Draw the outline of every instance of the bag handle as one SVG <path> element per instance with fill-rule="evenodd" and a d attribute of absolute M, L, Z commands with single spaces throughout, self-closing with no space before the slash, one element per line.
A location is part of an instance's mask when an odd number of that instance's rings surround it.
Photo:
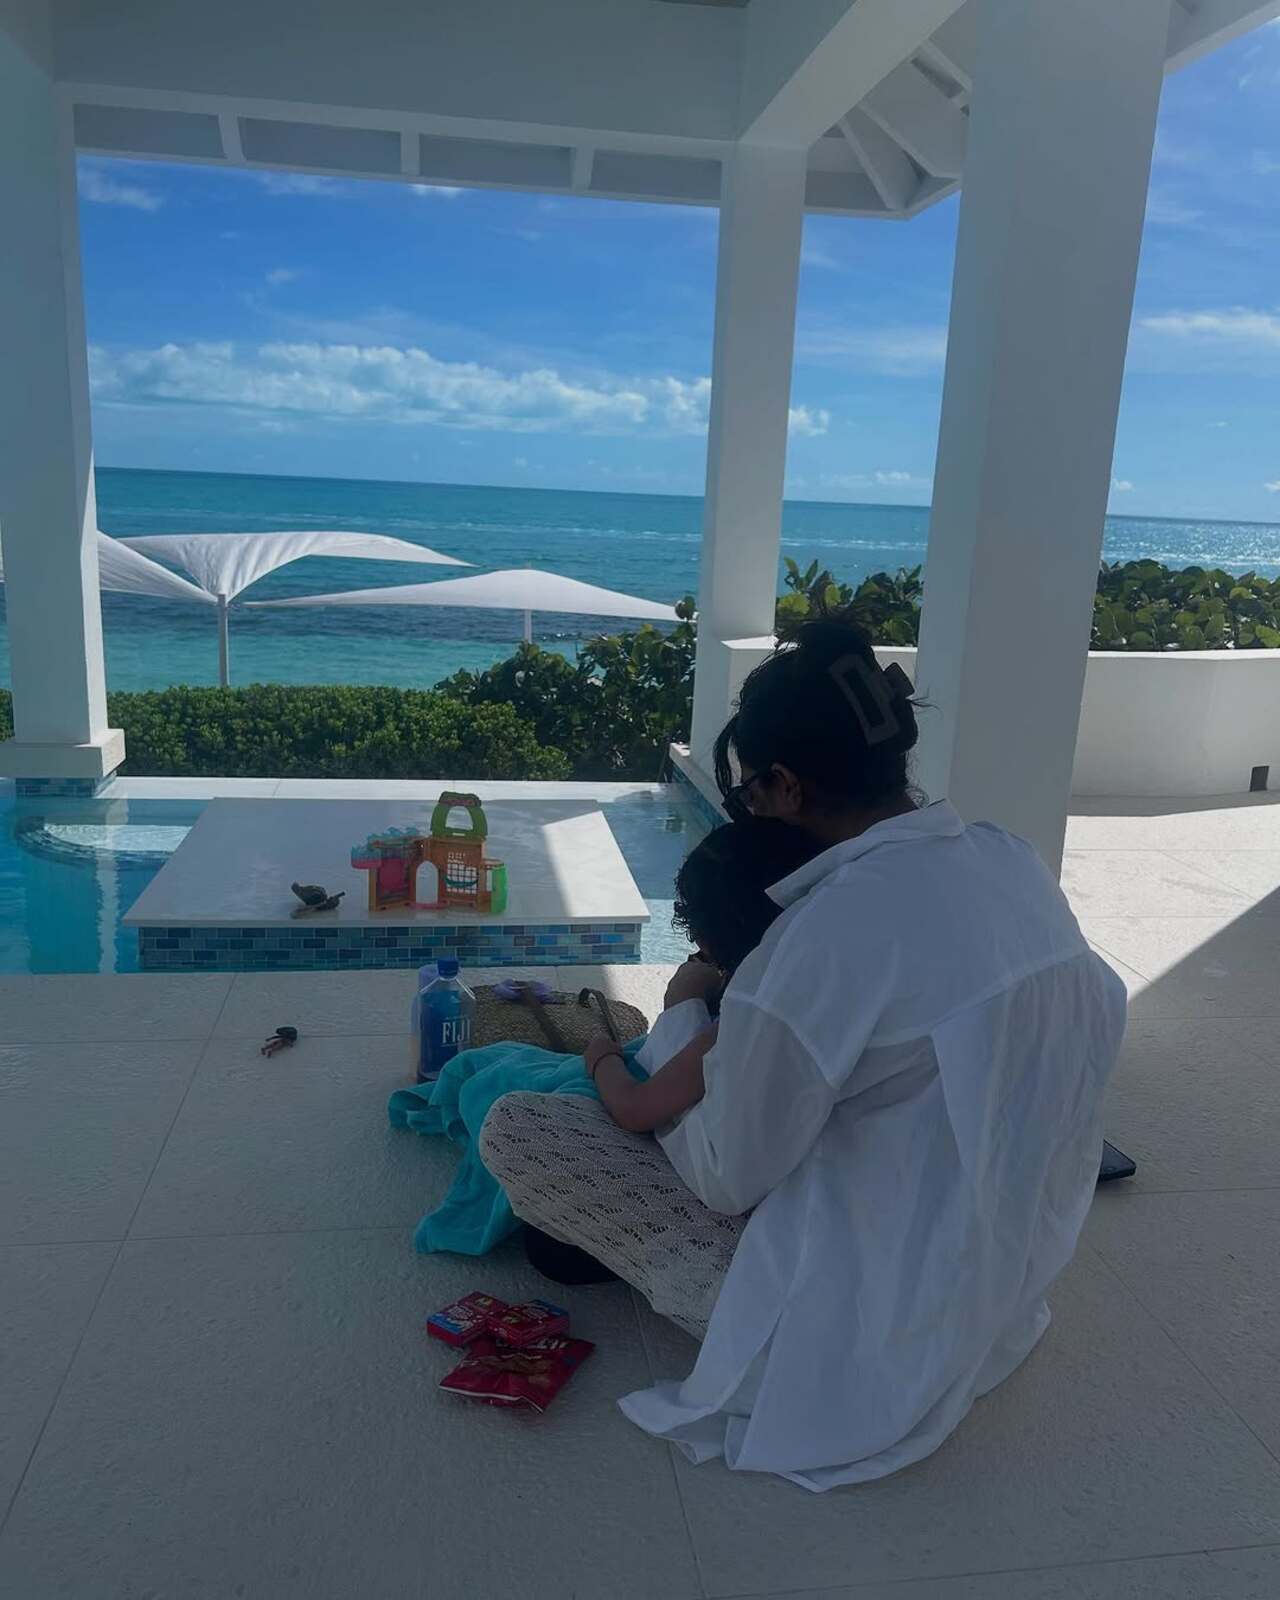
<path fill-rule="evenodd" d="M 554 1052 L 561 1054 L 574 1054 L 549 1014 L 547 1010 L 529 983 L 519 983 L 517 1002 L 529 1010 L 534 1016 Z"/>
<path fill-rule="evenodd" d="M 622 1040 L 608 999 L 602 991 L 590 987 L 581 989 L 578 998 L 578 1005 L 589 1009 L 593 1001 L 599 1008 L 604 1026 L 611 1040 L 616 1044 L 621 1044 Z"/>

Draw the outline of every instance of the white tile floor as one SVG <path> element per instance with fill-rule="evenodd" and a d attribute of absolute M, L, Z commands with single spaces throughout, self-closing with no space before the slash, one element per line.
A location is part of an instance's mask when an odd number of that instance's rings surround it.
<path fill-rule="evenodd" d="M 516 1592 L 534 1597 L 847 1600 L 1274 1600 L 1280 1585 L 1280 1093 L 1274 1042 L 1280 995 L 1280 809 L 1276 798 L 1234 805 L 1092 807 L 1073 822 L 1065 877 L 1088 931 L 1130 983 L 1135 1015 L 1108 1111 L 1109 1136 L 1141 1162 L 1138 1179 L 1099 1196 L 1079 1257 L 1054 1294 L 1055 1326 L 1037 1354 L 931 1460 L 887 1481 L 823 1497 L 709 1466 L 695 1470 L 629 1428 L 610 1402 L 629 1387 L 686 1369 L 693 1345 L 618 1287 L 562 1292 L 598 1353 L 544 1420 L 468 1408 L 435 1390 L 449 1356 L 421 1336 L 424 1313 L 474 1285 L 521 1297 L 541 1287 L 513 1248 L 481 1262 L 413 1254 L 410 1229 L 449 1177 L 449 1149 L 385 1127 L 385 1096 L 405 1073 L 405 973 L 0 978 L 0 1515 L 0 1594 L 18 1599 L 462 1600 Z M 611 968 L 604 984 L 651 1011 L 667 969 Z M 304 1029 L 293 1052 L 264 1062 L 257 1043 L 284 1021 Z"/>

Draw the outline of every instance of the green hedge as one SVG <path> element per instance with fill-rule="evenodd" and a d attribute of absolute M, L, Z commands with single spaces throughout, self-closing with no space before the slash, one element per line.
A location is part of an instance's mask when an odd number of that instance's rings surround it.
<path fill-rule="evenodd" d="M 1092 649 L 1137 651 L 1280 648 L 1280 579 L 1270 580 L 1251 573 L 1239 577 L 1217 569 L 1192 567 L 1176 572 L 1153 560 L 1102 565 L 1095 600 Z"/>
<path fill-rule="evenodd" d="M 546 747 L 510 705 L 465 705 L 437 692 L 383 687 L 265 685 L 233 688 L 178 687 L 160 691 L 108 695 L 108 720 L 126 733 L 127 760 L 121 771 L 125 775 L 258 776 L 337 778 L 564 779 L 570 768 L 559 749 Z M 8 691 L 0 691 L 0 735 L 11 732 L 11 703 Z"/>
<path fill-rule="evenodd" d="M 1101 565 L 1095 598 L 1090 648 L 1109 651 L 1154 651 L 1280 648 L 1280 580 L 1195 567 L 1175 571 L 1152 559 Z M 878 644 L 911 645 L 917 643 L 922 590 L 920 567 L 872 575 L 854 588 L 835 579 L 815 562 L 805 572 L 788 559 L 785 593 L 778 603 L 779 631 L 815 615 L 841 615 L 860 623 Z"/>

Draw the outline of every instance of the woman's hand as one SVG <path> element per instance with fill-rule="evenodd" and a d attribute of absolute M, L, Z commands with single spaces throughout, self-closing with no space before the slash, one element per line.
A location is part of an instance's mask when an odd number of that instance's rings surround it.
<path fill-rule="evenodd" d="M 620 1048 L 616 1042 L 604 1033 L 593 1036 L 588 1042 L 584 1054 L 587 1075 L 594 1081 L 599 1064 L 607 1057 L 612 1056 L 622 1059 Z"/>
<path fill-rule="evenodd" d="M 723 988 L 723 978 L 717 968 L 696 955 L 691 957 L 676 971 L 667 988 L 664 1000 L 664 1009 L 669 1009 L 690 999 L 708 1000 Z"/>

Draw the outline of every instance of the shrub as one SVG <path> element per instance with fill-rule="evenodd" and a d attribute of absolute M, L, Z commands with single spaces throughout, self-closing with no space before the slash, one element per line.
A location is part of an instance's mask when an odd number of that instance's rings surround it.
<path fill-rule="evenodd" d="M 264 685 L 237 688 L 176 687 L 161 691 L 108 695 L 108 719 L 126 733 L 127 760 L 121 772 L 130 775 L 257 776 L 338 778 L 564 779 L 570 769 L 559 749 L 546 746 L 509 705 L 465 705 L 436 692 L 382 687 Z M 0 691 L 0 730 L 11 718 L 9 695 Z"/>
<path fill-rule="evenodd" d="M 664 765 L 668 744 L 687 737 L 690 721 L 696 632 L 692 621 L 693 601 L 687 598 L 677 607 L 681 621 L 666 634 L 646 624 L 638 630 L 587 639 L 573 662 L 529 643 L 521 645 L 514 656 L 482 672 L 461 671 L 438 686 L 440 691 L 470 706 L 510 704 L 535 730 L 540 740 L 567 753 L 575 779 L 656 781 Z"/>
<path fill-rule="evenodd" d="M 1269 580 L 1250 573 L 1240 577 L 1220 570 L 1193 567 L 1176 572 L 1153 560 L 1102 565 L 1095 600 L 1091 645 L 1094 649 L 1135 651 L 1280 648 L 1280 579 Z"/>
<path fill-rule="evenodd" d="M 815 561 L 803 571 L 793 559 L 786 558 L 785 590 L 776 607 L 776 627 L 780 637 L 807 619 L 837 617 L 854 622 L 865 630 L 876 644 L 911 647 L 917 643 L 922 590 L 920 566 L 899 569 L 894 575 L 883 571 L 870 575 L 855 588 L 836 579 Z"/>
<path fill-rule="evenodd" d="M 1095 597 L 1091 649 L 1126 651 L 1280 648 L 1280 580 L 1196 567 L 1175 571 L 1153 560 L 1101 565 Z M 777 605 L 778 632 L 782 634 L 810 617 L 841 616 L 859 623 L 879 644 L 910 645 L 917 643 L 922 592 L 921 567 L 871 575 L 854 589 L 812 563 L 805 571 L 788 558 L 784 593 Z"/>

